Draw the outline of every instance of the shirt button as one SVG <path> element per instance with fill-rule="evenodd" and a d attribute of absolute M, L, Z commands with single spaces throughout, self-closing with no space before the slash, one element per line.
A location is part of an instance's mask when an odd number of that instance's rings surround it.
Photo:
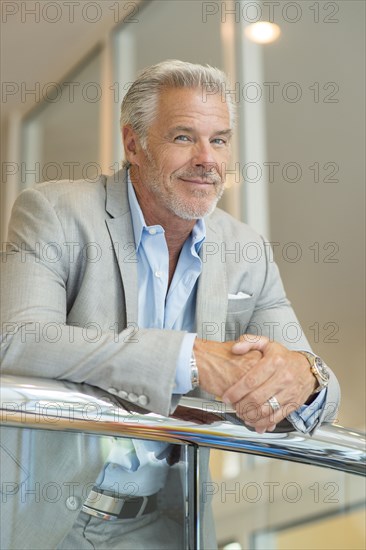
<path fill-rule="evenodd" d="M 128 395 L 128 393 L 126 391 L 122 390 L 121 389 L 118 393 L 118 396 L 123 399 L 127 399 Z"/>
<path fill-rule="evenodd" d="M 108 389 L 108 392 L 114 395 L 118 395 L 118 390 L 116 388 L 112 388 L 112 387 Z"/>
<path fill-rule="evenodd" d="M 73 511 L 75 511 L 79 508 L 80 504 L 80 499 L 74 496 L 71 496 L 67 498 L 65 503 L 68 510 Z"/>
<path fill-rule="evenodd" d="M 161 278 L 162 274 L 162 271 L 155 271 L 155 275 L 157 278 Z"/>
<path fill-rule="evenodd" d="M 155 228 L 150 228 L 148 231 L 150 235 L 155 235 L 157 231 Z"/>
<path fill-rule="evenodd" d="M 142 406 L 146 406 L 148 402 L 148 397 L 145 395 L 140 395 L 138 398 L 138 403 Z"/>
<path fill-rule="evenodd" d="M 138 396 L 137 395 L 133 393 L 129 393 L 128 396 L 128 400 L 133 403 L 137 402 L 138 398 Z"/>

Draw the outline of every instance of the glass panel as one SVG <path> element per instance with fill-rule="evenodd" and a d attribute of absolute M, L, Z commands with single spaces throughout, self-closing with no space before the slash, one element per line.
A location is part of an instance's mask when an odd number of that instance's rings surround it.
<path fill-rule="evenodd" d="M 75 72 L 60 84 L 50 83 L 44 87 L 42 96 L 44 100 L 37 110 L 32 113 L 24 122 L 22 136 L 22 186 L 27 187 L 45 181 L 60 179 L 82 179 L 93 180 L 100 174 L 99 160 L 100 142 L 100 107 L 102 94 L 101 87 L 101 52 L 96 52 Z"/>
<path fill-rule="evenodd" d="M 365 123 L 365 2 L 351 1 L 344 2 L 300 2 L 283 5 L 298 11 L 297 23 L 291 22 L 279 5 L 275 21 L 282 29 L 281 37 L 276 43 L 263 48 L 264 73 L 263 100 L 266 109 L 268 164 L 261 167 L 268 182 L 271 229 L 270 240 L 274 243 L 274 255 L 279 267 L 286 291 L 300 319 L 303 330 L 315 352 L 321 356 L 337 374 L 342 390 L 342 405 L 339 418 L 341 424 L 365 430 L 365 331 L 364 298 L 365 280 Z M 267 91 L 271 85 L 275 94 L 270 100 Z M 353 365 L 350 378 L 346 365 Z"/>
<path fill-rule="evenodd" d="M 13 549 L 88 548 L 151 549 L 164 548 L 168 549 L 188 547 L 189 534 L 186 513 L 186 499 L 188 495 L 187 461 L 188 449 L 181 445 L 170 445 L 164 442 L 131 439 L 119 437 L 91 435 L 80 433 L 3 427 L 1 431 L 1 548 Z M 128 497 L 129 501 L 121 502 L 121 495 Z M 79 510 L 84 503 L 84 511 Z"/>
<path fill-rule="evenodd" d="M 365 524 L 365 500 L 366 490 L 364 478 L 335 470 L 248 455 L 216 451 L 211 453 L 210 465 L 213 477 L 213 481 L 202 485 L 202 492 L 213 499 L 213 508 L 219 548 L 232 549 L 249 548 L 253 550 L 296 550 L 351 549 L 365 548 L 366 541 Z"/>

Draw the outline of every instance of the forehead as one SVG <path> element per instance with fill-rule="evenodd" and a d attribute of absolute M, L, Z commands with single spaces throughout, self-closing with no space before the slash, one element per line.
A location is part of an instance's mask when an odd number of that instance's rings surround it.
<path fill-rule="evenodd" d="M 230 124 L 230 118 L 227 103 L 222 98 L 220 93 L 213 94 L 209 94 L 200 88 L 167 88 L 162 91 L 159 96 L 157 110 L 157 115 L 154 125 L 166 128 L 180 124 L 189 123 L 190 126 L 198 129 L 203 126 L 207 128 L 210 127 L 213 131 L 217 131 L 229 128 Z"/>

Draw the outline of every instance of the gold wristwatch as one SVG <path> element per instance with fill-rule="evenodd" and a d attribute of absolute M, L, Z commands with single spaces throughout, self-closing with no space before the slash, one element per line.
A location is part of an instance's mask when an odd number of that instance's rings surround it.
<path fill-rule="evenodd" d="M 318 393 L 322 390 L 328 386 L 330 376 L 329 371 L 322 359 L 318 356 L 310 352 L 302 350 L 297 350 L 298 352 L 304 355 L 307 359 L 309 363 L 311 372 L 314 375 L 318 382 L 318 386 L 313 393 Z"/>

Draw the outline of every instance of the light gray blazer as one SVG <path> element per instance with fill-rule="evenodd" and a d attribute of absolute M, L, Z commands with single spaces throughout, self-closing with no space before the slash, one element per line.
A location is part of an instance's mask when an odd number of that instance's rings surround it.
<path fill-rule="evenodd" d="M 177 356 L 185 333 L 179 331 L 137 328 L 137 264 L 131 218 L 127 195 L 126 172 L 121 171 L 111 177 L 102 176 L 97 182 L 75 181 L 47 182 L 21 192 L 14 206 L 9 229 L 7 249 L 2 262 L 2 371 L 9 374 L 55 378 L 87 383 L 135 401 L 157 413 L 168 415 L 177 403 L 177 398 L 172 400 Z M 260 236 L 248 227 L 217 208 L 206 220 L 207 236 L 201 251 L 203 267 L 198 286 L 195 330 L 200 337 L 218 341 L 232 340 L 247 332 L 267 335 L 293 349 L 311 349 L 286 297 L 278 271 L 268 246 Z M 94 454 L 91 461 L 88 445 L 79 438 L 77 458 L 67 453 L 67 445 L 55 444 L 48 449 L 47 464 L 55 464 L 55 476 L 60 479 L 67 472 L 68 481 L 85 479 L 85 463 L 89 466 L 88 481 L 95 479 L 108 450 Z M 58 504 L 60 516 L 56 524 L 53 520 L 55 508 L 40 504 L 23 515 L 23 528 L 34 525 L 42 508 L 42 523 L 52 525 L 53 540 L 60 540 L 71 526 L 82 503 L 83 496 L 80 491 L 80 507 L 70 511 L 62 500 Z M 332 373 L 327 395 L 327 402 L 318 424 L 334 420 L 339 400 L 339 385 Z M 37 548 L 50 547 L 50 539 L 40 532 L 34 540 Z M 45 464 L 32 471 L 32 480 L 45 480 Z M 11 455 L 15 446 L 22 447 L 22 441 L 13 435 L 7 444 Z M 11 544 L 18 548 L 25 532 L 15 534 Z M 294 328 L 297 328 L 298 340 L 294 341 Z"/>

